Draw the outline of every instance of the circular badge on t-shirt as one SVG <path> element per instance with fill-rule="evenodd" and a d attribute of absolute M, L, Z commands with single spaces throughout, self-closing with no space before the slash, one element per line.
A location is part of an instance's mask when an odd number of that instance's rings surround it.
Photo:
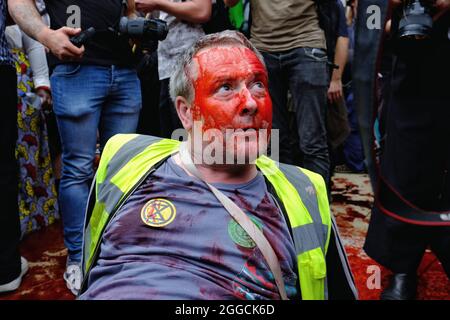
<path fill-rule="evenodd" d="M 176 209 L 172 202 L 165 199 L 159 198 L 149 200 L 144 206 L 141 211 L 141 218 L 144 223 L 149 226 L 154 227 L 162 227 L 166 226 L 172 222 L 175 218 L 176 214 Z"/>
<path fill-rule="evenodd" d="M 228 232 L 232 240 L 237 244 L 245 248 L 253 248 L 257 245 L 256 244 L 253 240 L 241 226 L 233 219 L 231 219 L 228 225 Z M 259 220 L 254 217 L 251 217 L 251 219 L 260 230 L 262 231 L 263 227 L 263 225 Z"/>

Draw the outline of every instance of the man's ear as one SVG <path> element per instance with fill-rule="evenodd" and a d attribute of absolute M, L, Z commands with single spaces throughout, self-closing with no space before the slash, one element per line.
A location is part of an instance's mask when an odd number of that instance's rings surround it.
<path fill-rule="evenodd" d="M 193 126 L 193 122 L 192 107 L 191 105 L 184 97 L 178 96 L 175 101 L 175 105 L 178 116 L 185 130 L 189 132 L 191 130 Z"/>

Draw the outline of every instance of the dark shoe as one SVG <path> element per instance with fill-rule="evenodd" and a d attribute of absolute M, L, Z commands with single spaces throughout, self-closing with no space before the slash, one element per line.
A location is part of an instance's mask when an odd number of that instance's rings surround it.
<path fill-rule="evenodd" d="M 8 283 L 1 285 L 0 286 L 0 293 L 2 293 L 14 291 L 19 288 L 20 285 L 22 281 L 22 279 L 27 272 L 29 267 L 28 268 L 28 263 L 26 259 L 23 257 L 21 257 L 21 272 L 17 278 Z"/>
<path fill-rule="evenodd" d="M 390 284 L 382 293 L 380 297 L 381 300 L 414 300 L 416 296 L 417 284 L 417 277 L 415 274 L 411 274 L 397 273 L 399 274 L 394 274 L 390 280 Z"/>

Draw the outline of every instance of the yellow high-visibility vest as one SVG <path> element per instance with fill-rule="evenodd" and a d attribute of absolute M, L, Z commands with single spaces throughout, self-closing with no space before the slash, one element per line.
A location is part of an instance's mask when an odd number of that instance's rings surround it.
<path fill-rule="evenodd" d="M 327 192 L 324 180 L 320 175 L 299 167 L 278 163 L 265 156 L 261 156 L 255 163 L 272 187 L 287 213 L 297 257 L 298 269 L 302 299 L 309 300 L 322 300 L 328 298 L 326 279 L 327 274 L 325 256 L 328 248 L 331 226 L 331 218 Z M 110 139 L 104 149 L 97 173 L 94 192 L 95 200 L 92 211 L 88 209 L 83 242 L 83 271 L 85 278 L 94 264 L 99 254 L 102 235 L 108 223 L 121 206 L 148 175 L 152 174 L 161 163 L 171 155 L 178 152 L 180 141 L 133 134 L 119 134 Z"/>

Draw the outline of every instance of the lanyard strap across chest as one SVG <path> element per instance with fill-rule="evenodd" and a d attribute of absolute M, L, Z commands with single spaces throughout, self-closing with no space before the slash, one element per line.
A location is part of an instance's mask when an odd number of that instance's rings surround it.
<path fill-rule="evenodd" d="M 275 279 L 276 284 L 282 300 L 288 300 L 281 269 L 277 256 L 269 242 L 262 232 L 240 208 L 230 199 L 215 187 L 205 181 L 200 173 L 195 166 L 193 162 L 189 150 L 189 145 L 184 141 L 180 146 L 180 157 L 183 165 L 187 171 L 207 185 L 216 197 L 233 218 L 246 232 L 256 244 L 264 257 Z"/>

